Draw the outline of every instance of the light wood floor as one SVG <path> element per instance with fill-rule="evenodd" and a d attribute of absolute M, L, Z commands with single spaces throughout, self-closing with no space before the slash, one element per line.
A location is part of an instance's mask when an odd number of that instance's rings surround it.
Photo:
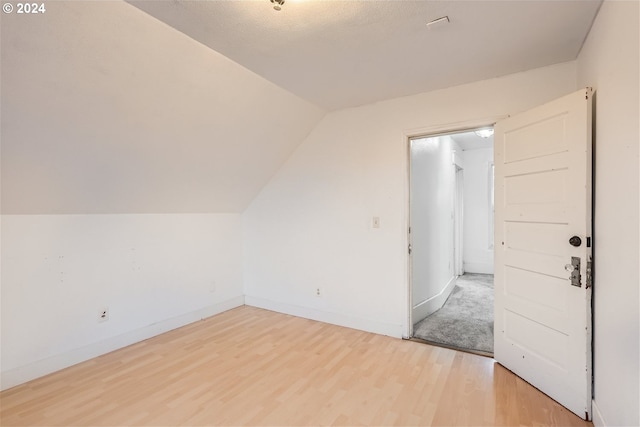
<path fill-rule="evenodd" d="M 572 414 L 489 358 L 363 332 L 249 307 L 241 307 L 86 362 L 0 393 L 0 422 L 1 426 L 28 425 L 102 426 L 141 425 L 167 426 L 174 425 L 410 425 L 593 426 Z"/>

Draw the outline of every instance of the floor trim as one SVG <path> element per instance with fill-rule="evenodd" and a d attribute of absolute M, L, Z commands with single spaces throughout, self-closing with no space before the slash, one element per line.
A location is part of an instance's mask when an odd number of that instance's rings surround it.
<path fill-rule="evenodd" d="M 457 277 L 453 275 L 439 293 L 432 297 L 417 304 L 412 308 L 413 312 L 412 317 L 414 324 L 427 317 L 443 307 L 455 287 Z"/>
<path fill-rule="evenodd" d="M 592 400 L 592 421 L 595 427 L 606 427 L 607 425 L 603 418 L 601 413 L 595 401 L 596 400 Z"/>
<path fill-rule="evenodd" d="M 251 306 L 281 313 L 341 326 L 378 334 L 385 335 L 397 338 L 402 338 L 404 327 L 400 324 L 394 324 L 335 312 L 300 306 L 292 304 L 270 300 L 259 297 L 245 295 L 245 304 Z"/>
<path fill-rule="evenodd" d="M 244 305 L 244 296 L 239 296 L 211 306 L 153 324 L 98 342 L 91 344 L 57 355 L 53 356 L 22 366 L 1 373 L 0 380 L 0 390 L 5 390 L 60 370 L 130 345 L 200 320 L 223 312 Z"/>

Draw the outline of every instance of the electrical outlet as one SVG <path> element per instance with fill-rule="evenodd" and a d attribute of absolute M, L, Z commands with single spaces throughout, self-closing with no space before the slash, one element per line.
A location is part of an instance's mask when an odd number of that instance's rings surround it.
<path fill-rule="evenodd" d="M 317 287 L 315 293 L 316 297 L 320 297 L 322 296 L 322 292 L 321 288 Z"/>
<path fill-rule="evenodd" d="M 109 320 L 109 311 L 108 307 L 104 307 L 99 310 L 98 321 L 99 322 L 104 322 Z"/>

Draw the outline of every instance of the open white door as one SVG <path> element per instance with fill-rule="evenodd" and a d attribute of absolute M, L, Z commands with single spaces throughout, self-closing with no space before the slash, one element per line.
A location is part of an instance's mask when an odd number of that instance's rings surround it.
<path fill-rule="evenodd" d="M 495 341 L 494 355 L 497 361 L 581 417 L 591 419 L 592 358 L 591 353 L 591 200 L 591 89 L 587 88 L 497 123 L 495 129 Z"/>

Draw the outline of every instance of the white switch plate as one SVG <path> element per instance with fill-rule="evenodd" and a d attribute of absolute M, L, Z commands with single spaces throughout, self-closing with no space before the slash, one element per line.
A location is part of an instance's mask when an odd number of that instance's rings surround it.
<path fill-rule="evenodd" d="M 372 222 L 372 227 L 375 228 L 380 228 L 380 218 L 378 217 L 373 217 Z"/>

